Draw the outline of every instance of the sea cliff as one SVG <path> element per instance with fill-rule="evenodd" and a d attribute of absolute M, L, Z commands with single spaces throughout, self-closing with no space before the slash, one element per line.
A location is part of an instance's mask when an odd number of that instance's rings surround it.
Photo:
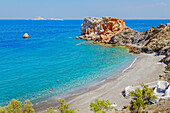
<path fill-rule="evenodd" d="M 161 24 L 156 27 L 153 27 L 149 29 L 145 32 L 136 31 L 126 26 L 122 19 L 115 18 L 111 17 L 104 17 L 100 18 L 94 17 L 85 17 L 84 22 L 81 26 L 81 36 L 78 38 L 88 40 L 88 41 L 93 40 L 94 42 L 95 43 L 100 43 L 111 44 L 117 46 L 124 46 L 129 47 L 130 52 L 137 53 L 143 52 L 148 53 L 159 52 L 157 53 L 164 54 L 169 54 L 170 52 L 170 45 L 169 47 L 170 41 L 170 23 L 166 23 L 168 24 L 166 25 Z"/>

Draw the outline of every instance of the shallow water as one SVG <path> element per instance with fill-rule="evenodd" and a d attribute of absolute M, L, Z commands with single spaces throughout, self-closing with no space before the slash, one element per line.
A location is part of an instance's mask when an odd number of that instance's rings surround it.
<path fill-rule="evenodd" d="M 14 98 L 23 102 L 24 100 L 29 99 L 33 102 L 35 102 L 53 97 L 62 95 L 74 90 L 78 89 L 84 86 L 95 83 L 107 77 L 116 75 L 129 66 L 133 61 L 136 57 L 136 55 L 132 55 L 128 53 L 126 48 L 120 47 L 113 47 L 97 45 L 94 45 L 89 42 L 82 40 L 76 40 L 75 37 L 76 36 L 80 35 L 80 26 L 83 21 L 81 20 L 48 21 L 43 21 L 9 20 L 0 20 L 0 96 L 0 105 L 2 106 L 8 104 L 9 101 Z M 125 20 L 127 26 L 131 27 L 132 29 L 141 31 L 145 31 L 153 26 L 157 26 L 161 23 L 164 24 L 170 21 L 170 20 Z M 22 35 L 27 32 L 31 37 L 30 39 L 23 39 Z M 55 89 L 51 94 L 50 91 L 53 87 Z M 68 37 L 73 37 L 75 38 L 66 38 Z M 59 82 L 56 80 L 59 79 Z"/>

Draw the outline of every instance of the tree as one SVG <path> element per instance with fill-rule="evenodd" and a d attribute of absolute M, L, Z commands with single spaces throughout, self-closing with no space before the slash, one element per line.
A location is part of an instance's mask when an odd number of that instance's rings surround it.
<path fill-rule="evenodd" d="M 35 113 L 35 110 L 31 107 L 33 106 L 31 102 L 29 102 L 31 101 L 27 99 L 24 104 L 23 111 L 23 113 Z"/>
<path fill-rule="evenodd" d="M 65 104 L 65 100 L 63 99 L 58 99 L 60 100 L 56 100 L 59 102 L 58 109 L 59 112 L 55 112 L 52 107 L 46 109 L 48 110 L 44 112 L 47 113 L 75 113 L 74 109 L 69 109 L 69 104 Z"/>
<path fill-rule="evenodd" d="M 5 113 L 5 107 L 0 107 L 0 113 Z"/>
<path fill-rule="evenodd" d="M 9 103 L 11 104 L 7 104 L 9 105 L 5 107 L 5 113 L 22 113 L 22 106 L 21 102 L 14 99 L 11 99 L 13 100 Z"/>
<path fill-rule="evenodd" d="M 106 113 L 106 111 L 110 110 L 110 112 L 113 108 L 111 105 L 113 104 L 108 101 L 110 100 L 102 100 L 96 99 L 94 103 L 92 101 L 90 104 L 90 110 L 94 112 L 95 113 Z"/>
<path fill-rule="evenodd" d="M 69 109 L 69 104 L 65 104 L 65 100 L 64 99 L 60 99 L 58 100 L 59 104 L 58 107 L 59 113 L 75 113 L 74 109 Z"/>
<path fill-rule="evenodd" d="M 21 102 L 14 99 L 12 99 L 10 103 L 8 105 L 4 107 L 0 107 L 0 113 L 35 113 L 34 109 L 32 107 L 32 103 L 28 100 L 25 101 L 23 109 L 22 110 L 22 106 Z"/>
<path fill-rule="evenodd" d="M 131 103 L 130 108 L 131 112 L 134 112 L 141 113 L 142 109 L 145 109 L 146 106 L 151 104 L 151 102 L 149 102 L 157 97 L 154 95 L 153 89 L 149 89 L 148 86 L 149 85 L 140 84 L 143 88 L 142 90 L 138 89 L 137 89 L 134 91 L 130 92 L 130 96 L 134 97 L 133 98 L 133 100 L 131 100 L 130 105 Z"/>
<path fill-rule="evenodd" d="M 46 113 L 58 113 L 54 111 L 53 108 L 54 107 L 47 108 L 47 111 L 43 112 Z"/>

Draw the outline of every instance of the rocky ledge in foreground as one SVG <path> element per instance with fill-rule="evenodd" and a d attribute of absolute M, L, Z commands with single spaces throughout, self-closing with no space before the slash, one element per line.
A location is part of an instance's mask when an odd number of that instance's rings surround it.
<path fill-rule="evenodd" d="M 131 52 L 137 53 L 144 52 L 149 53 L 158 52 L 161 54 L 170 54 L 170 23 L 167 23 L 167 25 L 160 24 L 159 26 L 155 27 L 153 27 L 145 32 L 135 31 L 132 29 L 126 26 L 122 19 L 115 18 L 109 17 L 95 18 L 97 17 L 85 17 L 84 22 L 81 26 L 81 36 L 78 38 L 88 40 L 88 41 L 93 40 L 94 42 L 95 43 L 99 43 L 112 44 L 116 46 L 125 46 L 129 47 Z"/>

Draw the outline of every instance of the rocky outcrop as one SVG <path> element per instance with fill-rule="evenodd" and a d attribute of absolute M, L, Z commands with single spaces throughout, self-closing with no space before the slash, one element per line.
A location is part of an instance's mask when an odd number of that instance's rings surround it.
<path fill-rule="evenodd" d="M 29 33 L 26 33 L 21 37 L 26 38 L 32 38 L 27 34 Z"/>
<path fill-rule="evenodd" d="M 113 35 L 117 34 L 118 33 L 124 29 L 126 27 L 125 24 L 122 19 L 120 19 L 109 17 L 95 18 L 97 17 L 85 17 L 84 22 L 81 26 L 81 35 L 84 36 L 80 38 L 87 40 L 95 40 L 93 41 L 97 40 L 104 43 L 108 43 Z"/>
<path fill-rule="evenodd" d="M 166 25 L 160 24 L 159 26 L 155 27 L 153 27 L 145 32 L 135 31 L 132 29 L 126 26 L 122 19 L 115 18 L 109 17 L 95 18 L 97 17 L 85 17 L 84 22 L 81 26 L 81 36 L 79 37 L 80 39 L 91 40 L 95 41 L 95 43 L 103 43 L 129 47 L 131 52 L 137 53 L 144 52 L 149 53 L 158 52 L 161 54 L 166 54 L 170 52 L 170 47 L 168 46 L 170 43 L 170 23 L 169 23 Z"/>
<path fill-rule="evenodd" d="M 31 20 L 47 20 L 39 16 L 38 16 L 33 19 Z"/>
<path fill-rule="evenodd" d="M 165 25 L 161 25 L 163 24 L 160 25 L 156 27 L 153 27 L 145 32 L 143 32 L 135 31 L 129 28 L 128 27 L 123 30 L 119 33 L 113 36 L 109 42 L 109 44 L 124 45 L 132 46 L 134 45 L 139 48 L 141 48 L 141 51 L 144 52 L 148 53 L 159 52 L 162 54 L 166 54 L 169 50 L 168 44 L 170 44 L 170 26 L 169 24 Z"/>

